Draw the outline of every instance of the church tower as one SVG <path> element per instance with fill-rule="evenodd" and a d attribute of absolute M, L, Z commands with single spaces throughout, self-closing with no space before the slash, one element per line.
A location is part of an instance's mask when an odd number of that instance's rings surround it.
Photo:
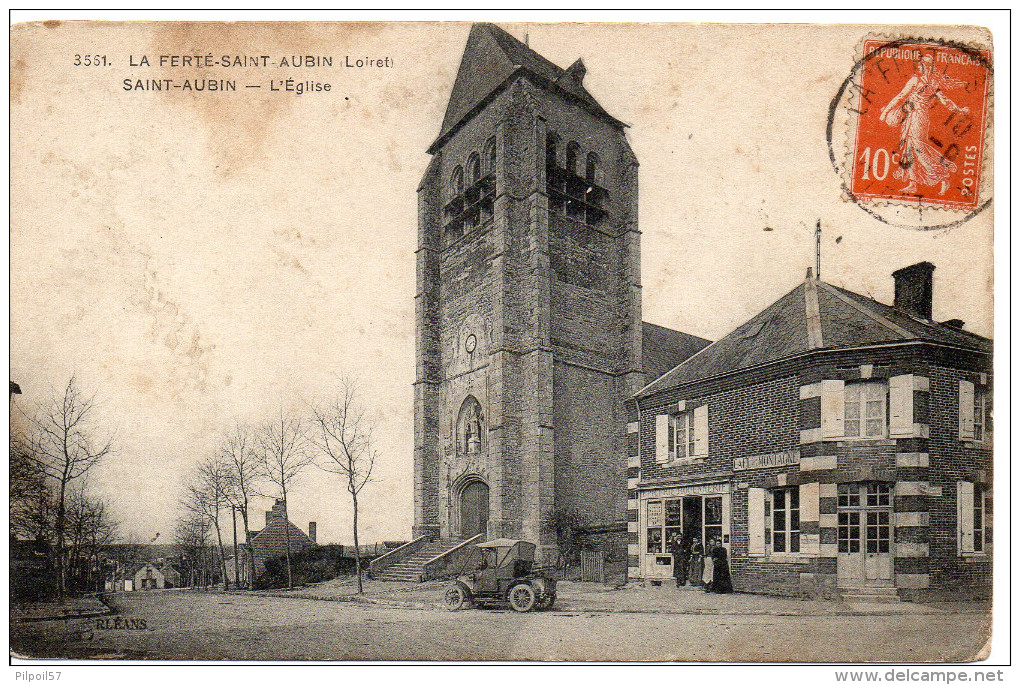
<path fill-rule="evenodd" d="M 637 193 L 638 165 L 624 134 L 625 125 L 607 113 L 584 88 L 585 67 L 580 59 L 563 70 L 492 24 L 473 25 L 438 137 L 428 150 L 432 157 L 419 187 L 416 316 L 415 448 L 415 535 L 465 539 L 480 533 L 535 541 L 546 561 L 556 550 L 558 524 L 571 517 L 594 529 L 618 527 L 627 517 L 627 422 L 624 401 L 643 386 L 640 266 Z"/>

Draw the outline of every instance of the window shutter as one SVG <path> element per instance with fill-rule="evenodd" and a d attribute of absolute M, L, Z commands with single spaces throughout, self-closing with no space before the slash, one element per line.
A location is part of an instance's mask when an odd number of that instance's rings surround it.
<path fill-rule="evenodd" d="M 914 378 L 912 374 L 893 376 L 889 380 L 889 403 L 890 409 L 889 428 L 890 438 L 907 437 L 914 437 L 913 406 Z"/>
<path fill-rule="evenodd" d="M 844 400 L 844 382 L 840 380 L 822 380 L 821 385 L 821 426 L 823 439 L 842 438 L 844 434 L 844 415 L 845 411 Z"/>
<path fill-rule="evenodd" d="M 762 488 L 748 488 L 748 555 L 763 556 L 766 550 L 765 529 L 765 502 L 766 490 Z"/>
<path fill-rule="evenodd" d="M 655 454 L 657 463 L 665 463 L 669 461 L 669 447 L 668 442 L 670 417 L 666 414 L 661 414 L 656 416 L 655 424 L 656 428 L 655 434 L 656 440 L 656 449 Z"/>
<path fill-rule="evenodd" d="M 799 487 L 799 498 L 801 531 L 804 527 L 804 522 L 819 522 L 819 514 L 820 483 L 803 483 Z M 820 533 L 800 533 L 800 553 L 811 555 L 819 553 Z"/>
<path fill-rule="evenodd" d="M 961 380 L 959 383 L 959 436 L 961 440 L 974 440 L 974 384 L 968 381 Z"/>
<path fill-rule="evenodd" d="M 694 413 L 695 456 L 707 456 L 709 451 L 708 420 L 708 404 L 695 408 Z"/>
<path fill-rule="evenodd" d="M 974 484 L 966 481 L 957 481 L 958 535 L 958 550 L 960 554 L 974 553 L 974 540 L 973 536 L 974 524 L 973 508 L 974 504 Z"/>

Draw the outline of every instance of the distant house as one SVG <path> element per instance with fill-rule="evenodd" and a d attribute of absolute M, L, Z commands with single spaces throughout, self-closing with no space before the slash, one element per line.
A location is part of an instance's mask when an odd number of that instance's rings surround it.
<path fill-rule="evenodd" d="M 258 577 L 265 569 L 266 562 L 286 555 L 288 537 L 290 551 L 292 555 L 310 547 L 316 546 L 316 523 L 310 521 L 307 534 L 289 521 L 283 500 L 277 499 L 271 510 L 267 511 L 265 527 L 259 531 L 251 531 L 248 543 L 254 555 L 254 577 Z M 240 554 L 242 575 L 245 575 L 248 558 L 247 550 Z"/>
<path fill-rule="evenodd" d="M 181 587 L 181 573 L 170 563 L 158 559 L 153 561 L 137 562 L 120 565 L 115 570 L 107 579 L 105 585 L 107 591 L 120 592 Z"/>

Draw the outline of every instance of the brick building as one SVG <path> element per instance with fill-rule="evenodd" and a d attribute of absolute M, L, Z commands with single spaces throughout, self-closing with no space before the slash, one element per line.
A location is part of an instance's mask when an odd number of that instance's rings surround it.
<path fill-rule="evenodd" d="M 734 586 L 739 590 L 797 595 L 909 595 L 922 593 L 989 594 L 991 583 L 991 399 L 992 341 L 964 331 L 962 321 L 932 321 L 933 264 L 922 262 L 895 272 L 895 303 L 891 307 L 809 276 L 806 280 L 755 317 L 645 387 L 629 404 L 632 414 L 628 482 L 629 576 L 653 582 L 673 574 L 667 543 L 675 533 L 718 539 L 729 549 Z"/>
<path fill-rule="evenodd" d="M 626 400 L 646 384 L 646 367 L 662 373 L 703 347 L 707 341 L 642 322 L 637 192 L 638 167 L 621 122 L 608 114 L 584 88 L 585 67 L 580 59 L 563 70 L 492 24 L 473 25 L 438 137 L 428 150 L 432 157 L 419 187 L 416 316 L 415 446 L 415 534 L 454 539 L 482 534 L 529 539 L 548 557 L 557 548 L 555 521 L 561 515 L 576 511 L 591 528 L 626 528 Z"/>
<path fill-rule="evenodd" d="M 261 530 L 251 531 L 248 543 L 251 547 L 254 560 L 254 577 L 257 578 L 264 570 L 267 561 L 285 556 L 289 547 L 292 555 L 299 553 L 305 549 L 316 545 L 316 522 L 309 522 L 307 534 L 289 520 L 286 508 L 282 499 L 277 499 L 271 510 L 265 511 L 265 526 Z M 242 544 L 242 550 L 239 554 L 240 560 L 240 578 L 245 581 L 248 577 L 248 553 Z M 228 576 L 237 582 L 237 571 L 228 566 Z"/>

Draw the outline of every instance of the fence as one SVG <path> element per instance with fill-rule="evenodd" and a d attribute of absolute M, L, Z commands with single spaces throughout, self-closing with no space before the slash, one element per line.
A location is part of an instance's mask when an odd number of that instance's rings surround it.
<path fill-rule="evenodd" d="M 582 550 L 580 554 L 581 580 L 585 581 L 603 583 L 605 582 L 605 553 L 601 550 L 596 550 L 592 551 Z"/>

